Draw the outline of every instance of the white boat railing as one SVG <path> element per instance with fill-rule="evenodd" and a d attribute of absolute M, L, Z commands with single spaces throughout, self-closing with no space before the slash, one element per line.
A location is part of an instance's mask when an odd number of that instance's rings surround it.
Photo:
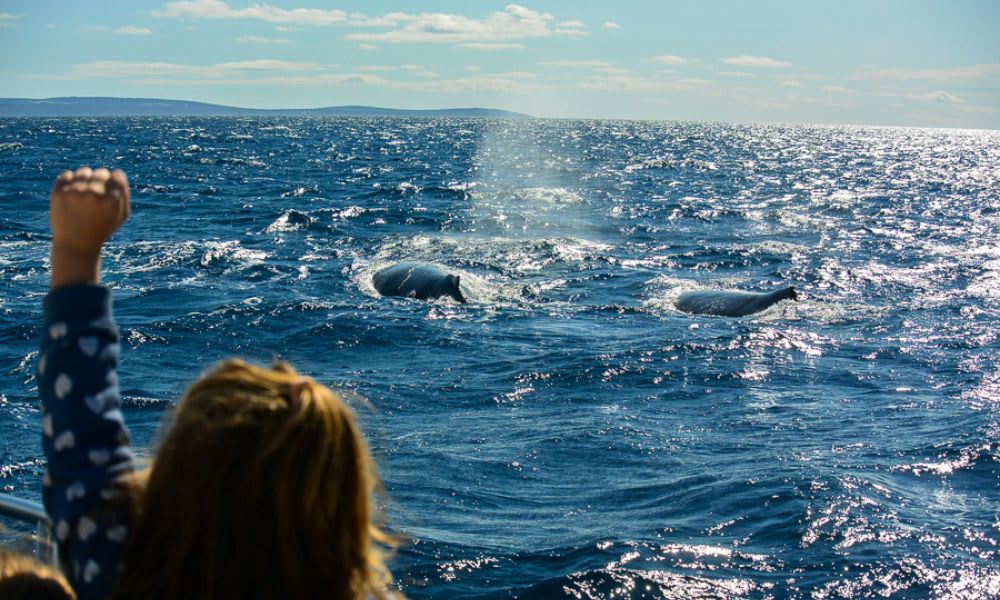
<path fill-rule="evenodd" d="M 12 519 L 26 523 L 36 525 L 36 534 L 32 539 L 34 543 L 34 553 L 38 558 L 51 562 L 55 562 L 57 556 L 56 547 L 56 542 L 50 534 L 50 520 L 41 504 L 15 496 L 0 493 L 0 517 Z"/>

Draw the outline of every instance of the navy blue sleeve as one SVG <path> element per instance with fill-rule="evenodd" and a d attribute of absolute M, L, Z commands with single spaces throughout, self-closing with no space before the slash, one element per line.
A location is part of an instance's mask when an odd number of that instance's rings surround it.
<path fill-rule="evenodd" d="M 43 501 L 59 545 L 59 560 L 80 600 L 103 599 L 109 596 L 118 575 L 121 556 L 128 534 L 128 509 L 122 497 L 120 479 L 134 470 L 127 429 L 122 418 L 117 372 L 120 351 L 118 331 L 112 316 L 110 290 L 96 285 L 76 284 L 55 289 L 44 298 L 45 323 L 38 365 L 38 376 L 43 422 L 43 448 L 48 464 L 43 481 Z"/>

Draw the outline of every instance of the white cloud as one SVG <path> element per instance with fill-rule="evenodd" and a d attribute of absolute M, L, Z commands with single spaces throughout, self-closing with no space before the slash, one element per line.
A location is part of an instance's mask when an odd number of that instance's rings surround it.
<path fill-rule="evenodd" d="M 354 83 L 400 90 L 451 92 L 482 91 L 504 93 L 520 92 L 529 89 L 529 84 L 524 81 L 523 74 L 513 73 L 506 74 L 502 73 L 455 79 L 440 79 L 420 81 L 390 79 L 379 75 L 352 73 L 282 77 L 273 77 L 261 80 L 255 80 L 255 83 L 278 85 L 324 86 Z"/>
<path fill-rule="evenodd" d="M 784 79 L 779 82 L 779 85 L 786 87 L 795 88 L 799 88 L 803 86 L 803 84 L 800 80 L 792 79 Z"/>
<path fill-rule="evenodd" d="M 674 83 L 687 86 L 702 86 L 711 85 L 713 82 L 709 80 L 697 78 L 682 78 L 684 79 L 679 79 Z"/>
<path fill-rule="evenodd" d="M 262 59 L 221 63 L 212 65 L 198 65 L 158 62 L 100 61 L 75 65 L 71 71 L 78 76 L 101 77 L 184 77 L 219 78 L 257 71 L 304 71 L 320 69 L 319 65 L 308 63 L 297 63 L 277 60 Z"/>
<path fill-rule="evenodd" d="M 760 57 L 744 55 L 732 57 L 720 59 L 723 63 L 736 66 L 763 68 L 782 68 L 792 66 L 790 62 L 781 61 L 766 57 Z"/>
<path fill-rule="evenodd" d="M 423 13 L 416 15 L 401 13 L 392 13 L 376 19 L 357 19 L 351 23 L 364 26 L 397 27 L 390 31 L 373 33 L 359 32 L 349 34 L 346 38 L 358 41 L 398 43 L 414 42 L 461 43 L 495 43 L 530 38 L 540 38 L 558 35 L 573 36 L 588 35 L 579 28 L 549 27 L 553 18 L 551 14 L 537 12 L 511 3 L 505 10 L 492 13 L 484 18 L 478 19 L 455 14 L 437 13 Z"/>
<path fill-rule="evenodd" d="M 235 41 L 239 43 L 271 44 L 281 45 L 290 43 L 289 40 L 282 38 L 272 38 L 249 35 L 243 35 L 235 38 Z"/>
<path fill-rule="evenodd" d="M 597 67 L 595 70 L 598 72 L 611 75 L 626 75 L 635 73 L 633 70 L 625 68 L 611 66 L 609 67 Z"/>
<path fill-rule="evenodd" d="M 747 72 L 739 71 L 721 71 L 717 74 L 722 77 L 737 78 L 751 78 L 756 76 L 755 74 Z"/>
<path fill-rule="evenodd" d="M 398 12 L 388 13 L 380 17 L 369 17 L 361 13 L 354 12 L 350 16 L 350 25 L 366 27 L 395 27 L 404 22 L 415 20 L 417 17 L 408 13 Z"/>
<path fill-rule="evenodd" d="M 615 66 L 606 61 L 600 60 L 553 60 L 539 63 L 544 66 L 575 68 L 604 68 Z"/>
<path fill-rule="evenodd" d="M 365 50 L 375 50 L 378 48 L 376 45 L 365 43 L 361 43 L 363 44 L 359 44 L 359 48 Z"/>
<path fill-rule="evenodd" d="M 828 85 L 821 88 L 821 90 L 829 93 L 844 94 L 850 94 L 855 92 L 846 88 L 840 85 Z"/>
<path fill-rule="evenodd" d="M 474 49 L 485 50 L 519 49 L 525 48 L 524 44 L 504 42 L 471 42 L 458 44 L 459 47 Z"/>
<path fill-rule="evenodd" d="M 650 61 L 658 64 L 677 65 L 686 64 L 689 60 L 686 58 L 674 55 L 661 55 L 650 58 Z"/>
<path fill-rule="evenodd" d="M 556 35 L 571 37 L 584 37 L 589 36 L 592 34 L 584 30 L 579 29 L 567 28 L 556 28 L 553 33 Z"/>
<path fill-rule="evenodd" d="M 618 30 L 622 27 L 621 26 L 615 22 L 607 21 L 603 23 L 603 25 L 606 29 L 613 30 Z"/>
<path fill-rule="evenodd" d="M 913 94 L 905 96 L 908 99 L 918 101 L 930 101 L 943 102 L 957 105 L 958 104 L 964 104 L 964 100 L 948 92 L 942 90 L 938 90 L 923 94 Z"/>
<path fill-rule="evenodd" d="M 631 92 L 689 92 L 709 86 L 712 82 L 701 79 L 682 79 L 676 80 L 627 74 L 625 75 L 604 75 L 591 77 L 579 84 L 581 88 L 600 91 Z"/>
<path fill-rule="evenodd" d="M 258 85 L 323 86 L 357 84 L 400 90 L 452 92 L 482 91 L 507 93 L 522 92 L 539 85 L 531 82 L 538 77 L 535 73 L 519 71 L 486 74 L 450 79 L 442 78 L 422 65 L 410 64 L 395 66 L 364 66 L 353 72 L 323 72 L 336 66 L 262 59 L 203 65 L 157 62 L 104 61 L 75 65 L 68 76 L 62 78 L 77 79 L 84 77 L 129 78 L 144 85 Z M 378 72 L 397 73 L 406 78 L 394 79 Z"/>
<path fill-rule="evenodd" d="M 472 18 L 456 14 L 391 12 L 381 16 L 371 17 L 359 12 L 348 13 L 337 9 L 296 8 L 286 9 L 258 2 L 244 8 L 231 6 L 226 0 L 180 0 L 167 3 L 153 13 L 156 17 L 211 19 L 251 19 L 282 24 L 278 31 L 286 31 L 289 25 L 328 25 L 342 23 L 357 27 L 392 29 L 384 32 L 356 32 L 348 35 L 347 39 L 365 42 L 433 42 L 482 44 L 471 48 L 496 50 L 502 46 L 486 46 L 525 38 L 558 36 L 577 37 L 589 35 L 580 20 L 567 20 L 551 25 L 554 18 L 551 14 L 535 11 L 512 3 L 502 11 L 492 13 L 483 18 Z"/>
<path fill-rule="evenodd" d="M 250 60 L 220 63 L 218 66 L 225 69 L 234 70 L 260 70 L 291 71 L 299 71 L 316 70 L 322 67 L 314 63 L 301 63 L 270 59 L 259 59 L 255 60 Z"/>
<path fill-rule="evenodd" d="M 509 72 L 505 72 L 492 74 L 493 77 L 500 77 L 510 79 L 525 80 L 538 78 L 538 74 L 533 72 L 517 71 L 511 71 Z"/>
<path fill-rule="evenodd" d="M 469 78 L 420 82 L 415 86 L 408 86 L 403 89 L 430 90 L 448 92 L 481 91 L 504 93 L 512 93 L 527 90 L 526 85 L 520 77 L 506 77 L 501 74 Z"/>
<path fill-rule="evenodd" d="M 903 70 L 891 69 L 866 71 L 852 75 L 850 79 L 859 80 L 919 81 L 957 82 L 981 80 L 1000 77 L 1000 63 L 991 63 L 945 69 L 931 69 Z"/>
<path fill-rule="evenodd" d="M 21 17 L 21 15 L 17 15 L 9 13 L 4 12 L 0 12 L 0 20 L 10 20 L 17 19 Z"/>
<path fill-rule="evenodd" d="M 305 8 L 284 9 L 265 4 L 254 4 L 247 8 L 234 8 L 221 0 L 183 0 L 166 3 L 162 9 L 153 12 L 154 16 L 160 17 L 177 18 L 186 17 L 212 19 L 253 19 L 276 23 L 304 25 L 329 25 L 346 21 L 347 13 L 342 10 L 329 10 Z"/>
<path fill-rule="evenodd" d="M 134 26 L 130 25 L 131 26 L 125 26 L 114 29 L 115 33 L 123 35 L 149 35 L 153 33 L 149 28 L 143 27 Z"/>

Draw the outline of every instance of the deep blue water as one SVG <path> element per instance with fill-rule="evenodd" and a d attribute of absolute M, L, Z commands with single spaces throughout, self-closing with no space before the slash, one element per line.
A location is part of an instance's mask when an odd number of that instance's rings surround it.
<path fill-rule="evenodd" d="M 134 216 L 108 247 L 104 264 L 125 341 L 122 375 L 127 417 L 140 451 L 148 456 L 161 416 L 200 371 L 225 356 L 288 360 L 319 380 L 367 397 L 374 408 L 355 403 L 386 480 L 391 524 L 411 537 L 392 569 L 411 598 L 676 598 L 1000 597 L 1000 132 L 630 122 L 255 118 L 251 119 L 0 119 L 0 418 L 3 490 L 38 499 L 41 469 L 34 369 L 42 297 L 47 287 L 47 191 L 61 168 L 104 163 L 127 170 L 134 189 Z M 370 284 L 375 268 L 405 259 L 438 261 L 461 274 L 469 304 L 378 298 Z M 802 296 L 749 318 L 696 317 L 674 311 L 671 298 L 695 287 L 765 290 L 791 283 Z"/>

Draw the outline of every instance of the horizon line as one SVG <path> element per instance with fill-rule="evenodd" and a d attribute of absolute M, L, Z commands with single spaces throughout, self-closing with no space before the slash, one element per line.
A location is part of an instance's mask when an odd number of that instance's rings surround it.
<path fill-rule="evenodd" d="M 407 108 L 400 108 L 358 104 L 331 105 L 314 107 L 245 107 L 198 100 L 170 98 L 106 96 L 54 96 L 45 98 L 13 97 L 0 97 L 0 103 L 7 101 L 24 101 L 37 102 L 59 100 L 96 100 L 178 102 L 230 109 L 250 111 L 316 111 L 334 109 L 365 109 L 407 112 L 484 111 L 507 113 L 524 118 L 539 120 L 573 120 L 696 123 L 705 123 L 745 125 L 811 126 L 816 127 L 849 127 L 980 132 L 1000 132 L 1000 128 L 991 128 L 956 126 L 931 126 L 911 125 L 867 124 L 852 122 L 818 122 L 749 120 L 745 121 L 725 120 L 672 119 L 577 116 L 553 116 L 541 117 L 509 109 L 481 107 Z M 167 117 L 200 116 L 205 118 L 222 117 L 227 115 L 130 115 L 125 113 L 118 115 L 80 115 L 46 116 L 42 115 L 14 116 L 0 114 L 0 118 L 55 118 L 114 117 Z M 320 118 L 325 115 L 313 115 Z M 311 115 L 296 115 L 306 117 Z"/>

